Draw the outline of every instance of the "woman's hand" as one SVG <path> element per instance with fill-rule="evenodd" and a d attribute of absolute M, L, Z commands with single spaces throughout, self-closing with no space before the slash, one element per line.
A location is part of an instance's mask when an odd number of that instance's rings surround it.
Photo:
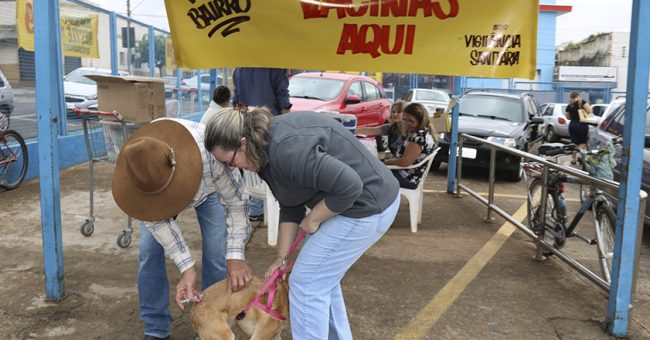
<path fill-rule="evenodd" d="M 302 221 L 301 224 L 301 229 L 310 234 L 314 234 L 318 230 L 320 226 L 320 222 L 314 221 L 311 217 L 309 213 Z"/>
<path fill-rule="evenodd" d="M 269 266 L 265 274 L 265 278 L 269 278 L 278 268 L 282 267 L 284 257 L 278 256 Z"/>

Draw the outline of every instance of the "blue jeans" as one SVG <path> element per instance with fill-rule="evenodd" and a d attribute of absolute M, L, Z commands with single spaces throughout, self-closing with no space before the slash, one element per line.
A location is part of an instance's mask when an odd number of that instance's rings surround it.
<path fill-rule="evenodd" d="M 146 227 L 141 222 L 141 229 L 138 281 L 138 289 L 140 304 L 140 315 L 144 323 L 144 334 L 159 337 L 165 337 L 170 335 L 169 326 L 173 320 L 168 310 L 169 300 L 169 284 L 166 271 L 164 249 L 153 237 Z M 201 291 L 217 282 L 226 278 L 226 231 L 224 209 L 219 203 L 220 194 L 212 193 L 202 204 L 195 208 L 202 235 L 202 266 Z"/>
<path fill-rule="evenodd" d="M 258 216 L 264 214 L 264 204 L 263 200 L 256 198 L 251 197 L 249 200 L 249 216 Z"/>
<path fill-rule="evenodd" d="M 394 219 L 398 209 L 400 200 L 399 195 L 392 204 L 381 213 L 363 218 L 350 218 L 336 215 L 322 223 L 319 230 L 307 238 L 289 277 L 290 317 L 291 331 L 294 339 L 313 339 L 317 340 L 330 339 L 352 339 L 340 282 L 347 270 L 388 230 Z"/>

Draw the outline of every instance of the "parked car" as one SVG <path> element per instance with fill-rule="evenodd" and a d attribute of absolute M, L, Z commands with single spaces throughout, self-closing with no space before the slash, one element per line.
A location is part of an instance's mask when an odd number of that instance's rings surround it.
<path fill-rule="evenodd" d="M 617 98 L 612 104 L 616 103 L 609 115 L 603 118 L 591 134 L 588 141 L 588 149 L 595 149 L 601 147 L 614 138 L 622 137 L 623 133 L 625 116 L 625 99 Z M 648 108 L 646 112 L 645 143 L 643 151 L 643 157 L 642 176 L 641 189 L 650 194 L 650 101 L 648 101 Z M 615 181 L 620 181 L 624 165 L 621 159 L 622 155 L 622 145 L 619 144 L 614 146 L 616 151 L 615 156 L 617 164 L 613 171 Z M 646 225 L 650 225 L 650 199 L 646 201 L 644 221 Z M 613 201 L 617 200 L 617 197 L 610 197 Z"/>
<path fill-rule="evenodd" d="M 407 92 L 403 99 L 407 104 L 415 102 L 424 105 L 431 117 L 435 113 L 438 108 L 446 109 L 448 105 L 450 100 L 450 95 L 446 92 L 441 90 L 416 88 L 417 89 L 412 89 Z"/>
<path fill-rule="evenodd" d="M 90 67 L 81 67 L 72 71 L 64 77 L 64 88 L 66 107 L 69 116 L 74 117 L 75 115 L 71 113 L 71 110 L 76 107 L 82 109 L 88 109 L 91 105 L 96 106 L 97 102 L 97 89 L 95 81 L 86 77 L 86 75 L 112 75 L 111 69 Z M 121 70 L 118 74 L 121 76 L 125 76 L 129 74 Z"/>
<path fill-rule="evenodd" d="M 174 76 L 165 76 L 167 77 L 162 77 L 163 80 L 165 80 L 164 86 L 165 98 L 169 99 L 173 96 L 175 92 L 172 90 L 177 87 L 177 78 Z"/>
<path fill-rule="evenodd" d="M 566 117 L 565 113 L 567 105 L 566 103 L 546 103 L 541 106 L 540 109 L 544 122 L 540 129 L 542 132 L 544 139 L 550 142 L 558 141 L 561 138 L 569 138 L 570 136 L 568 127 L 570 120 Z"/>
<path fill-rule="evenodd" d="M 181 84 L 181 88 L 201 89 L 202 95 L 206 95 L 211 96 L 210 89 L 210 83 L 211 79 L 209 73 L 204 73 L 199 75 L 200 81 L 200 87 L 197 81 L 197 76 L 194 76 L 187 78 L 182 79 Z M 222 84 L 223 80 L 221 76 L 217 74 L 216 84 Z"/>
<path fill-rule="evenodd" d="M 605 111 L 607 111 L 609 104 L 604 104 L 601 103 L 597 104 L 591 104 L 592 110 L 593 115 L 600 117 L 602 117 Z"/>
<path fill-rule="evenodd" d="M 0 70 L 0 113 L 4 115 L 0 121 L 0 130 L 8 128 L 9 124 L 9 118 L 12 112 L 14 107 L 13 100 L 13 91 L 11 86 L 8 80 Z"/>
<path fill-rule="evenodd" d="M 391 105 L 381 85 L 375 80 L 365 76 L 341 73 L 313 72 L 307 72 L 293 75 L 289 81 L 289 94 L 293 105 L 291 111 L 330 111 L 348 114 L 354 114 L 357 118 L 357 126 L 377 126 L 385 123 L 388 118 Z"/>
<path fill-rule="evenodd" d="M 480 91 L 469 91 L 459 98 L 459 132 L 482 138 L 500 144 L 524 151 L 528 151 L 531 145 L 537 141 L 540 137 L 537 131 L 538 125 L 543 123 L 537 102 L 531 94 L 525 93 L 518 95 Z M 490 149 L 483 144 L 467 141 L 463 145 L 463 166 L 488 168 L 490 161 Z M 520 181 L 523 175 L 523 170 L 521 166 L 521 158 L 497 150 L 496 157 L 497 173 L 502 174 L 510 181 Z M 445 133 L 440 142 L 441 149 L 436 156 L 432 168 L 437 169 L 441 162 L 448 162 L 450 135 Z"/>

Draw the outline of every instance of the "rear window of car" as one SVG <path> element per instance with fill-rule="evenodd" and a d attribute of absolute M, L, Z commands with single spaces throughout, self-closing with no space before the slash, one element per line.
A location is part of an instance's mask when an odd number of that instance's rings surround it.
<path fill-rule="evenodd" d="M 599 129 L 619 137 L 623 135 L 625 115 L 625 107 L 622 103 L 617 110 L 610 114 L 606 117 L 602 124 L 600 124 Z M 650 106 L 646 111 L 646 123 L 645 134 L 650 136 Z"/>
<path fill-rule="evenodd" d="M 523 122 L 524 118 L 522 111 L 522 105 L 520 100 L 506 97 L 482 95 L 466 95 L 461 98 L 459 108 L 460 115 L 461 114 L 496 119 L 506 120 L 516 122 Z"/>
<path fill-rule="evenodd" d="M 447 102 L 451 99 L 446 95 L 438 92 L 432 91 L 417 91 L 416 94 L 414 101 L 440 101 Z"/>
<path fill-rule="evenodd" d="M 111 75 L 111 72 L 106 72 L 95 70 L 83 70 L 77 69 L 69 73 L 64 79 L 66 81 L 90 85 L 96 85 L 95 81 L 84 76 L 88 75 Z"/>
<path fill-rule="evenodd" d="M 291 97 L 301 97 L 318 99 L 323 100 L 331 100 L 337 97 L 340 93 L 345 84 L 345 80 L 322 78 L 300 77 L 293 76 L 289 82 L 289 93 Z"/>

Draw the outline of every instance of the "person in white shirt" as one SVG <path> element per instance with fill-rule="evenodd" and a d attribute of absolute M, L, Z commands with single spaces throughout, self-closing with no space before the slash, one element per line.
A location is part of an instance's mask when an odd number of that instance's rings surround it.
<path fill-rule="evenodd" d="M 201 118 L 200 123 L 207 125 L 208 121 L 220 110 L 230 106 L 231 92 L 228 86 L 220 85 L 216 87 L 211 101 L 209 107 Z"/>

